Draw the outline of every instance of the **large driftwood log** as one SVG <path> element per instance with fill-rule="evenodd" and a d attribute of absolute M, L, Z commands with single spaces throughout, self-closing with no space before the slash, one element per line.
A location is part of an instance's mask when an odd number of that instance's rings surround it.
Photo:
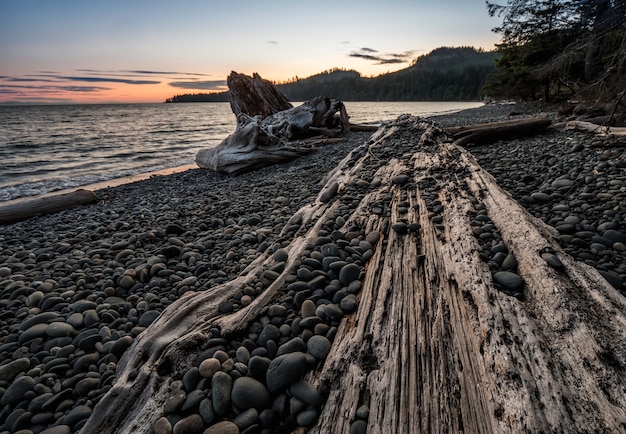
<path fill-rule="evenodd" d="M 349 117 L 342 102 L 324 97 L 318 97 L 294 108 L 280 92 L 268 81 L 262 79 L 256 72 L 252 77 L 232 72 L 227 81 L 231 93 L 230 98 L 231 108 L 237 119 L 237 130 L 215 148 L 200 150 L 196 156 L 197 166 L 231 174 L 235 174 L 259 168 L 271 164 L 288 161 L 315 150 L 315 146 L 325 143 L 324 140 L 314 140 L 312 136 L 322 136 L 335 138 L 350 130 Z"/>
<path fill-rule="evenodd" d="M 316 239 L 326 221 L 336 221 L 336 212 L 341 209 L 346 228 L 362 227 L 367 234 L 381 234 L 365 271 L 357 312 L 342 319 L 327 360 L 305 378 L 328 397 L 312 433 L 348 432 L 360 405 L 368 405 L 367 433 L 444 432 L 622 432 L 626 431 L 626 302 L 594 269 L 567 256 L 554 241 L 555 231 L 530 215 L 494 182 L 466 150 L 448 142 L 440 130 L 417 118 L 403 117 L 382 129 L 341 163 L 330 175 L 316 202 L 300 210 L 291 221 L 301 228 L 286 247 L 288 259 L 284 270 L 252 304 L 230 315 L 219 314 L 216 306 L 276 263 L 272 256 L 261 256 L 234 281 L 177 300 L 136 340 L 118 364 L 118 379 L 109 393 L 99 402 L 82 431 L 104 433 L 148 433 L 162 413 L 169 386 L 189 368 L 207 340 L 210 327 L 219 327 L 223 337 L 243 329 L 284 292 L 286 276 L 293 271 L 303 251 Z M 480 248 L 469 222 L 478 210 L 487 214 L 518 261 L 518 273 L 524 280 L 523 296 L 520 300 L 499 290 L 488 267 L 478 256 Z M 539 255 L 549 249 L 563 262 L 560 269 L 551 268 Z"/>
<path fill-rule="evenodd" d="M 51 196 L 46 196 L 12 203 L 4 205 L 0 205 L 0 224 L 8 224 L 23 220 L 37 215 L 41 215 L 55 212 L 79 206 L 98 202 L 98 197 L 92 192 L 84 189 L 80 189 L 73 192 Z"/>
<path fill-rule="evenodd" d="M 455 144 L 460 146 L 477 145 L 494 142 L 498 140 L 506 140 L 512 137 L 519 137 L 533 135 L 545 130 L 551 125 L 551 120 L 544 117 L 504 121 L 445 128 L 443 129 L 455 139 Z"/>
<path fill-rule="evenodd" d="M 565 124 L 565 130 L 570 130 L 588 132 L 596 134 L 600 136 L 626 136 L 626 127 L 615 127 L 599 125 L 594 123 L 589 122 L 577 121 L 570 121 Z"/>

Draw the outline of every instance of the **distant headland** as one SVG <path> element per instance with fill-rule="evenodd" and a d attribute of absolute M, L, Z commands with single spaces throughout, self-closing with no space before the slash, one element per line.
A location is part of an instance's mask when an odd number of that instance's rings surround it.
<path fill-rule="evenodd" d="M 273 83 L 290 101 L 305 101 L 320 95 L 330 95 L 334 98 L 346 101 L 465 101 L 478 100 L 483 97 L 483 89 L 488 75 L 495 71 L 496 52 L 488 52 L 470 47 L 461 47 L 455 48 L 441 47 L 426 55 L 418 57 L 409 67 L 399 71 L 374 77 L 363 77 L 358 71 L 335 68 L 306 78 L 297 77 L 282 83 Z M 167 99 L 165 103 L 198 102 L 227 102 L 229 98 L 229 91 L 218 93 L 202 93 L 177 95 Z"/>

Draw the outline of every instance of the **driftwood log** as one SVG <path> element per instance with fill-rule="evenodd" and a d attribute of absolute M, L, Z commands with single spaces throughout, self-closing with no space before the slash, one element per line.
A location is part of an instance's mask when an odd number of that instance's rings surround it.
<path fill-rule="evenodd" d="M 357 227 L 378 239 L 363 275 L 357 311 L 342 318 L 329 355 L 304 378 L 327 397 L 316 423 L 307 431 L 317 433 L 348 432 L 360 405 L 368 405 L 367 433 L 463 432 L 626 432 L 626 302 L 592 267 L 574 261 L 556 244 L 554 230 L 530 215 L 487 174 L 467 151 L 451 142 L 441 130 L 423 120 L 406 115 L 380 129 L 369 141 L 353 151 L 328 177 L 328 181 L 315 202 L 301 209 L 287 225 L 301 228 L 288 238 L 286 267 L 250 305 L 232 314 L 219 314 L 218 305 L 277 263 L 273 256 L 263 254 L 233 281 L 177 300 L 137 338 L 119 362 L 115 385 L 96 407 L 82 432 L 113 433 L 148 433 L 162 413 L 169 386 L 189 369 L 209 336 L 211 327 L 218 327 L 225 338 L 246 327 L 268 306 L 284 294 L 286 279 L 325 224 L 341 215 L 345 223 L 341 230 Z M 522 298 L 512 297 L 499 289 L 488 266 L 479 258 L 479 245 L 469 221 L 479 210 L 487 214 L 518 261 L 518 272 L 524 282 Z M 551 268 L 540 254 L 549 250 L 561 260 L 560 269 Z"/>
<path fill-rule="evenodd" d="M 545 130 L 550 126 L 552 122 L 549 118 L 543 117 L 503 121 L 444 128 L 445 131 L 455 139 L 455 144 L 460 146 L 477 145 L 491 143 L 500 140 L 508 140 L 514 137 L 520 137 L 534 135 Z"/>
<path fill-rule="evenodd" d="M 565 129 L 568 130 L 580 131 L 593 133 L 600 136 L 626 136 L 626 127 L 617 127 L 605 126 L 594 123 L 581 121 L 570 121 L 565 124 Z"/>
<path fill-rule="evenodd" d="M 233 112 L 237 118 L 237 130 L 215 148 L 200 150 L 196 156 L 197 166 L 231 174 L 235 174 L 272 164 L 291 160 L 299 156 L 314 151 L 315 147 L 326 142 L 313 136 L 336 138 L 350 129 L 349 118 L 343 102 L 325 97 L 318 97 L 294 108 L 273 85 L 256 74 L 252 77 L 232 72 L 227 81 L 230 89 L 230 101 Z"/>
<path fill-rule="evenodd" d="M 8 224 L 23 220 L 38 215 L 48 214 L 82 205 L 92 204 L 98 202 L 98 197 L 92 192 L 84 189 L 80 189 L 73 192 L 51 196 L 38 197 L 38 198 L 15 202 L 4 205 L 0 205 L 0 224 Z"/>

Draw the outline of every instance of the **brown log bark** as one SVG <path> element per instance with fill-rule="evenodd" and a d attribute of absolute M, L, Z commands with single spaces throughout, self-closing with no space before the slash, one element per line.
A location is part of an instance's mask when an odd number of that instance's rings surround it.
<path fill-rule="evenodd" d="M 109 393 L 98 404 L 82 432 L 148 433 L 161 413 L 170 383 L 184 374 L 202 348 L 211 327 L 218 327 L 224 337 L 245 327 L 283 292 L 288 274 L 293 272 L 303 251 L 314 242 L 326 221 L 336 221 L 336 211 L 341 209 L 346 228 L 359 227 L 381 235 L 364 273 L 357 312 L 342 319 L 329 356 L 305 378 L 328 396 L 316 425 L 307 431 L 315 433 L 349 432 L 359 406 L 368 405 L 367 433 L 446 432 L 624 432 L 626 424 L 626 302 L 592 267 L 573 261 L 555 242 L 555 231 L 530 215 L 497 185 L 466 150 L 448 142 L 442 131 L 417 118 L 405 116 L 381 129 L 332 171 L 316 202 L 300 210 L 292 219 L 305 231 L 290 239 L 285 269 L 253 303 L 230 315 L 218 314 L 217 306 L 274 264 L 272 257 L 262 256 L 232 282 L 177 300 L 137 338 L 118 364 L 118 379 Z M 479 245 L 470 225 L 471 215 L 484 209 L 520 265 L 518 271 L 524 282 L 522 300 L 499 291 L 488 266 L 478 257 Z M 551 269 L 539 254 L 548 249 L 559 257 L 564 267 Z"/>
<path fill-rule="evenodd" d="M 444 128 L 445 132 L 451 135 L 457 145 L 462 146 L 476 145 L 494 142 L 500 140 L 506 140 L 515 137 L 519 137 L 533 135 L 543 131 L 551 125 L 551 120 L 547 118 L 542 117 L 538 118 L 533 118 L 489 123 L 455 127 Z"/>
<path fill-rule="evenodd" d="M 95 203 L 100 199 L 92 192 L 84 189 L 80 189 L 73 192 L 58 195 L 35 198 L 22 201 L 22 200 L 8 204 L 0 205 L 0 224 L 8 224 L 23 220 L 38 215 L 48 214 L 82 205 Z"/>

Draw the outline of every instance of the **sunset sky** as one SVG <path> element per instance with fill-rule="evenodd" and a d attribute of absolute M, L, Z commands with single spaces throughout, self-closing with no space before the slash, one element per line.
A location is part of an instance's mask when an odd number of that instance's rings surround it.
<path fill-rule="evenodd" d="M 296 76 L 305 77 L 336 67 L 358 70 L 363 76 L 374 76 L 408 67 L 415 58 L 441 46 L 472 46 L 491 50 L 500 38 L 490 30 L 499 24 L 498 20 L 488 16 L 484 0 L 395 0 L 291 1 L 135 0 L 86 1 L 82 0 L 0 0 L 0 103 L 67 103 L 160 102 L 176 94 L 220 91 L 225 89 L 225 79 L 232 70 L 249 75 L 257 71 L 264 79 L 284 81 Z"/>

